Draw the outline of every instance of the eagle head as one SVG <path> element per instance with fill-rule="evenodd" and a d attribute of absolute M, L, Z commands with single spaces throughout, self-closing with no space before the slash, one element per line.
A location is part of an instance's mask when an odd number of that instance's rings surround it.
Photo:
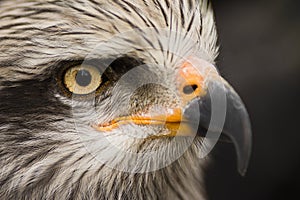
<path fill-rule="evenodd" d="M 199 1 L 139 0 L 132 2 L 125 0 L 78 0 L 52 1 L 28 0 L 11 1 L 5 0 L 0 2 L 0 161 L 0 199 L 202 199 L 206 198 L 203 186 L 203 169 L 208 163 L 207 155 L 219 139 L 230 138 L 237 150 L 239 172 L 244 174 L 248 164 L 251 146 L 251 130 L 248 114 L 239 96 L 233 89 L 220 75 L 214 61 L 218 53 L 216 29 L 211 4 L 204 0 Z"/>

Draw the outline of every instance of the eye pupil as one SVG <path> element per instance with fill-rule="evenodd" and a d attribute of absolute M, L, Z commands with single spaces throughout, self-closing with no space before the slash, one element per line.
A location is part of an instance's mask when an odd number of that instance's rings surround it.
<path fill-rule="evenodd" d="M 76 77 L 76 81 L 79 86 L 85 87 L 91 84 L 92 78 L 92 77 L 89 71 L 85 70 L 79 70 L 77 73 Z"/>

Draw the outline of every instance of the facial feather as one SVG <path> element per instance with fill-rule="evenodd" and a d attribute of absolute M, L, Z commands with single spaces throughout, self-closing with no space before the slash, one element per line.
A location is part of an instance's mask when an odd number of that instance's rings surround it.
<path fill-rule="evenodd" d="M 23 0 L 9 1 L 4 0 L 0 2 L 0 141 L 0 199 L 7 199 L 176 199 L 202 199 L 206 195 L 200 187 L 202 180 L 202 170 L 205 166 L 206 161 L 198 159 L 202 143 L 201 139 L 196 139 L 188 150 L 180 158 L 164 168 L 142 174 L 125 172 L 110 168 L 108 162 L 115 162 L 120 165 L 124 164 L 124 158 L 112 153 L 108 155 L 107 164 L 95 159 L 95 154 L 103 155 L 102 151 L 109 152 L 110 147 L 106 147 L 91 127 L 90 122 L 94 120 L 106 121 L 117 115 L 136 113 L 154 105 L 178 105 L 173 92 L 166 92 L 166 88 L 158 86 L 141 88 L 135 94 L 139 102 L 130 101 L 129 107 L 122 107 L 120 100 L 122 95 L 127 96 L 121 89 L 118 94 L 112 92 L 115 85 L 106 88 L 106 91 L 91 102 L 85 102 L 65 96 L 60 90 L 58 75 L 67 63 L 84 62 L 87 56 L 99 59 L 100 63 L 109 58 L 117 59 L 123 56 L 165 67 L 160 69 L 165 75 L 167 89 L 169 91 L 172 81 L 166 78 L 177 62 L 176 56 L 185 56 L 191 52 L 201 50 L 202 56 L 212 63 L 218 52 L 216 44 L 216 32 L 211 8 L 206 1 L 172 1 L 140 0 L 133 3 L 126 1 L 96 1 L 92 0 L 78 1 L 27 1 Z M 144 152 L 165 148 L 165 152 L 158 151 L 157 159 L 137 167 L 146 168 L 150 165 L 159 165 L 160 159 L 176 153 L 169 139 L 145 140 L 138 138 L 131 139 L 121 132 L 112 132 L 107 139 L 125 151 Z M 185 47 L 182 38 L 175 34 L 179 31 L 195 41 L 194 49 Z M 176 148 L 180 149 L 190 140 L 181 138 Z M 115 34 L 118 34 L 136 29 L 134 34 L 122 34 L 111 41 Z M 89 134 L 93 136 L 91 141 L 83 141 L 83 134 Z M 146 132 L 145 127 L 131 126 L 138 132 Z M 92 145 L 96 152 L 89 152 L 84 144 Z M 101 49 L 95 53 L 91 54 L 100 43 Z M 154 67 L 150 68 L 156 74 L 161 74 Z M 143 30 L 152 26 L 151 33 Z M 176 51 L 179 55 L 174 56 L 172 51 Z M 156 51 L 148 50 L 149 46 Z"/>

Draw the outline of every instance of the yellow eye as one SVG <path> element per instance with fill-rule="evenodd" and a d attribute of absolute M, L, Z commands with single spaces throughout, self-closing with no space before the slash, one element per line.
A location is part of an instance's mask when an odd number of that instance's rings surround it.
<path fill-rule="evenodd" d="M 79 95 L 86 95 L 91 93 L 97 90 L 101 83 L 102 79 L 101 80 L 101 75 L 99 71 L 96 67 L 85 65 L 79 65 L 81 66 L 76 66 L 69 69 L 65 72 L 64 77 L 64 84 L 65 86 L 71 93 Z"/>

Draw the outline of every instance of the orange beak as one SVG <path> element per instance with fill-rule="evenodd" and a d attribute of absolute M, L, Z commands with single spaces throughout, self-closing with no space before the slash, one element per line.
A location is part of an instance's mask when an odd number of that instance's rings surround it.
<path fill-rule="evenodd" d="M 96 130 L 101 131 L 111 131 L 123 125 L 129 124 L 144 125 L 158 125 L 163 126 L 171 131 L 167 136 L 184 136 L 188 135 L 191 131 L 188 125 L 188 121 L 184 119 L 183 112 L 183 108 L 193 99 L 201 96 L 205 94 L 205 89 L 204 78 L 205 74 L 201 74 L 193 65 L 204 64 L 202 63 L 198 62 L 193 63 L 189 61 L 185 61 L 179 68 L 177 75 L 177 86 L 179 95 L 182 103 L 182 107 L 178 108 L 167 109 L 166 113 L 154 115 L 153 113 L 149 114 L 144 114 L 138 115 L 128 116 L 117 118 L 107 123 L 93 126 Z M 178 131 L 180 129 L 183 131 Z"/>
<path fill-rule="evenodd" d="M 99 124 L 92 127 L 99 131 L 111 131 L 123 125 L 130 124 L 163 126 L 171 131 L 165 135 L 154 136 L 154 138 L 159 138 L 163 136 L 171 137 L 178 136 L 195 136 L 196 134 L 201 137 L 211 137 L 215 139 L 214 132 L 218 134 L 218 131 L 222 131 L 222 135 L 229 138 L 233 143 L 237 152 L 238 167 L 241 174 L 245 173 L 248 165 L 251 153 L 252 136 L 250 120 L 246 109 L 241 99 L 231 86 L 223 79 L 219 75 L 215 68 L 205 61 L 195 58 L 190 58 L 187 62 L 183 63 L 180 67 L 177 74 L 177 90 L 182 103 L 179 108 L 171 108 L 162 114 L 150 114 L 144 113 L 140 115 L 128 116 L 117 118 L 106 124 Z M 220 116 L 224 116 L 224 123 L 213 123 L 217 121 L 221 122 Z M 205 134 L 209 132 L 213 135 L 208 136 Z"/>

